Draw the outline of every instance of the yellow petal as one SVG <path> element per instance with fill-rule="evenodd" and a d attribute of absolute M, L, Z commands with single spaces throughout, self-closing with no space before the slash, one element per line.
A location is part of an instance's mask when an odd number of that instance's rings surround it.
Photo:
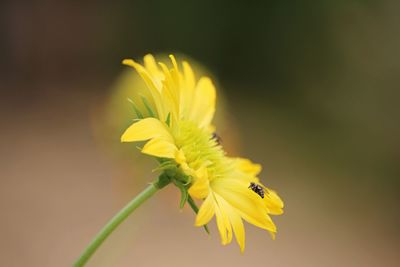
<path fill-rule="evenodd" d="M 170 54 L 169 57 L 173 65 L 174 69 L 178 72 L 179 72 L 179 70 L 177 62 L 174 56 L 175 55 Z"/>
<path fill-rule="evenodd" d="M 216 126 L 212 124 L 209 124 L 206 130 L 208 131 L 206 132 L 212 133 L 216 132 Z"/>
<path fill-rule="evenodd" d="M 147 54 L 144 58 L 144 63 L 145 67 L 149 73 L 153 78 L 153 79 L 157 81 L 157 86 L 158 88 L 161 84 L 159 82 L 162 78 L 163 80 L 163 75 L 161 71 L 159 70 L 155 60 L 153 56 L 151 54 Z"/>
<path fill-rule="evenodd" d="M 191 108 L 190 117 L 189 119 L 197 123 L 200 128 L 207 127 L 211 122 L 214 115 L 215 109 L 216 95 L 216 91 L 214 86 L 211 81 L 208 77 L 202 77 L 197 84 L 194 94 L 192 107 Z"/>
<path fill-rule="evenodd" d="M 182 86 L 185 88 L 181 88 L 180 93 L 180 116 L 184 118 L 189 118 L 191 108 L 193 107 L 192 102 L 194 97 L 195 83 L 195 77 L 192 69 L 189 64 L 185 61 L 182 63 L 183 67 L 183 79 Z"/>
<path fill-rule="evenodd" d="M 218 199 L 218 202 L 223 209 L 226 210 L 228 217 L 234 231 L 236 240 L 239 245 L 241 252 L 245 251 L 244 250 L 245 244 L 245 232 L 243 222 L 240 216 L 230 204 L 226 202 L 223 198 L 215 194 L 216 195 L 216 199 Z"/>
<path fill-rule="evenodd" d="M 234 179 L 213 179 L 212 189 L 227 201 L 231 205 L 236 209 L 243 219 L 254 225 L 267 230 L 275 232 L 276 228 L 274 224 L 267 214 L 267 209 L 264 202 L 262 198 L 249 189 L 246 181 L 242 181 Z"/>
<path fill-rule="evenodd" d="M 237 158 L 237 160 L 238 168 L 242 171 L 248 174 L 253 176 L 257 176 L 261 171 L 262 170 L 262 166 L 260 164 L 256 164 L 247 159 L 243 158 Z"/>
<path fill-rule="evenodd" d="M 202 204 L 196 217 L 196 220 L 195 225 L 197 226 L 201 226 L 207 224 L 215 214 L 215 210 L 214 205 L 215 205 L 213 195 L 211 194 L 210 193 Z"/>
<path fill-rule="evenodd" d="M 170 58 L 173 65 L 173 69 L 171 69 L 171 76 L 173 79 L 175 87 L 175 91 L 176 95 L 177 104 L 180 105 L 180 96 L 181 92 L 180 84 L 182 83 L 183 79 L 181 74 L 176 60 L 174 56 L 173 55 L 169 55 Z M 186 90 L 186 88 L 183 89 Z"/>
<path fill-rule="evenodd" d="M 216 206 L 215 210 L 217 226 L 218 230 L 220 234 L 222 244 L 225 245 L 227 244 L 227 235 L 225 225 L 220 209 Z"/>
<path fill-rule="evenodd" d="M 179 111 L 179 94 L 177 86 L 178 86 L 179 81 L 178 80 L 173 78 L 172 73 L 165 64 L 160 62 L 159 64 L 163 72 L 165 78 L 164 79 L 162 83 L 163 84 L 162 91 L 162 97 L 163 101 L 167 104 L 164 106 L 168 107 L 166 112 L 170 112 L 172 117 L 172 119 L 176 121 L 178 119 Z"/>
<path fill-rule="evenodd" d="M 125 65 L 131 66 L 135 69 L 145 82 L 153 98 L 154 102 L 156 106 L 157 112 L 160 119 L 165 120 L 167 114 L 165 114 L 164 110 L 164 106 L 161 97 L 160 93 L 161 89 L 158 84 L 157 79 L 154 79 L 144 67 L 131 59 L 124 59 L 122 63 Z"/>
<path fill-rule="evenodd" d="M 188 62 L 184 61 L 183 60 L 182 66 L 183 64 L 183 71 L 184 75 L 185 85 L 188 89 L 186 89 L 192 92 L 195 86 L 195 77 L 192 69 Z"/>
<path fill-rule="evenodd" d="M 175 161 L 179 164 L 187 163 L 186 162 L 186 158 L 182 149 L 179 149 L 176 154 L 175 157 Z"/>
<path fill-rule="evenodd" d="M 236 240 L 239 245 L 241 252 L 244 252 L 245 244 L 245 231 L 242 219 L 241 219 L 240 215 L 236 214 L 237 213 L 232 213 L 230 216 L 230 220 L 234 231 Z"/>
<path fill-rule="evenodd" d="M 203 167 L 200 168 L 200 169 L 196 171 L 195 177 L 195 180 L 193 184 L 189 189 L 188 191 L 191 196 L 195 198 L 202 199 L 208 196 L 209 190 L 209 183 L 207 169 Z"/>
<path fill-rule="evenodd" d="M 269 232 L 271 236 L 272 240 L 275 240 L 276 236 L 276 233 L 274 232 Z"/>
<path fill-rule="evenodd" d="M 244 220 L 258 227 L 266 230 L 272 233 L 274 233 L 277 231 L 276 226 L 272 220 L 269 216 L 270 215 L 265 214 L 265 218 L 263 220 L 259 220 L 255 217 L 253 217 L 250 215 L 244 212 L 239 211 L 239 213 Z"/>
<path fill-rule="evenodd" d="M 281 199 L 275 191 L 269 189 L 265 190 L 267 191 L 265 195 L 265 202 L 268 209 L 268 213 L 272 214 L 273 215 L 279 215 L 283 213 L 283 209 L 284 205 L 283 201 Z"/>
<path fill-rule="evenodd" d="M 182 149 L 180 149 L 176 152 L 175 157 L 175 162 L 179 164 L 182 171 L 187 175 L 192 177 L 196 177 L 196 171 L 191 168 L 187 163 L 187 161 L 184 153 Z"/>
<path fill-rule="evenodd" d="M 170 113 L 170 118 L 171 122 L 175 122 L 172 124 L 175 125 L 178 120 L 179 108 L 176 98 L 174 95 L 173 91 L 171 86 L 166 85 L 166 80 L 164 80 L 163 83 L 163 89 L 161 94 L 164 102 L 166 103 L 166 107 L 165 111 L 166 113 Z"/>
<path fill-rule="evenodd" d="M 131 125 L 124 133 L 121 137 L 121 142 L 129 142 L 142 141 L 150 139 L 157 137 L 161 138 L 172 143 L 173 139 L 166 126 L 162 122 L 157 119 L 153 118 L 145 118 Z"/>
<path fill-rule="evenodd" d="M 142 150 L 143 153 L 154 156 L 164 158 L 175 158 L 175 153 L 176 155 L 177 150 L 176 146 L 172 143 L 163 139 L 157 138 L 155 138 L 146 143 Z"/>
<path fill-rule="evenodd" d="M 219 199 L 220 201 L 219 195 L 214 193 L 214 196 L 216 200 L 215 210 L 217 225 L 221 237 L 221 241 L 223 245 L 225 245 L 231 242 L 232 238 L 232 228 L 231 224 L 227 215 L 227 210 L 223 208 L 223 207 L 218 200 Z"/>

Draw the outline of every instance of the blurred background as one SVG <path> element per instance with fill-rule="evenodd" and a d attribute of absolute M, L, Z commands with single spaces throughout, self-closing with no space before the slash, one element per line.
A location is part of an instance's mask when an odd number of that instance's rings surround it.
<path fill-rule="evenodd" d="M 210 238 L 199 228 L 193 227 L 194 215 L 189 209 L 178 210 L 179 192 L 171 186 L 158 194 L 131 216 L 103 245 L 87 266 L 399 266 L 400 262 L 400 193 L 400 106 L 400 21 L 398 1 L 244 1 L 124 1 L 42 1 L 2 1 L 0 5 L 0 171 L 0 266 L 70 266 L 105 222 L 155 177 L 150 171 L 157 163 L 139 154 L 134 146 L 119 143 L 120 135 L 134 114 L 125 101 L 129 94 L 121 85 L 122 73 L 129 70 L 120 64 L 123 58 L 141 59 L 146 53 L 160 54 L 177 53 L 183 58 L 194 60 L 216 79 L 219 90 L 221 136 L 230 155 L 243 155 L 263 165 L 262 180 L 281 195 L 285 202 L 285 214 L 274 218 L 278 228 L 277 240 L 272 241 L 267 233 L 250 225 L 246 226 L 246 251 L 242 256 L 237 245 L 222 246 L 213 220 Z"/>

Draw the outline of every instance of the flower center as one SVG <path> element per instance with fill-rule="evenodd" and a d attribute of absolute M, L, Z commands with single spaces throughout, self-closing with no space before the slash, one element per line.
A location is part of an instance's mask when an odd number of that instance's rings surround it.
<path fill-rule="evenodd" d="M 174 135 L 177 147 L 183 151 L 188 165 L 191 169 L 196 170 L 203 166 L 207 168 L 210 181 L 223 175 L 227 170 L 227 158 L 225 157 L 225 153 L 222 148 L 212 134 L 205 130 L 199 128 L 193 123 L 189 121 L 180 121 L 179 124 L 178 131 Z"/>

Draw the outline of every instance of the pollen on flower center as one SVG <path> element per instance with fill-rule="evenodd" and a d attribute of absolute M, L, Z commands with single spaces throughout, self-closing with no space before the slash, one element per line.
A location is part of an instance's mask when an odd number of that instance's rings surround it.
<path fill-rule="evenodd" d="M 198 128 L 195 124 L 189 121 L 180 121 L 178 129 L 174 136 L 177 147 L 182 150 L 186 158 L 186 162 L 191 169 L 197 170 L 203 167 L 207 168 L 209 179 L 210 181 L 227 171 L 226 158 L 224 157 L 225 153 L 222 148 L 212 136 L 212 134 L 207 130 Z"/>

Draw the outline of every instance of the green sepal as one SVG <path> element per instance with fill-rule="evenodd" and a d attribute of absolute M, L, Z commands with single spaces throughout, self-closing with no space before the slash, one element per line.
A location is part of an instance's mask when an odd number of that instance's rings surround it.
<path fill-rule="evenodd" d="M 164 187 L 170 183 L 171 182 L 171 178 L 167 175 L 164 173 L 163 173 L 158 177 L 157 181 L 154 182 L 154 186 L 159 189 L 163 188 Z"/>
<path fill-rule="evenodd" d="M 176 168 L 176 163 L 175 163 L 172 161 L 168 160 L 168 161 L 161 162 L 159 166 L 157 166 L 154 170 L 153 168 L 153 172 L 160 171 L 162 172 L 168 170 L 173 170 L 175 171 L 177 167 Z"/>
<path fill-rule="evenodd" d="M 179 181 L 174 179 L 173 181 L 174 183 L 179 189 L 181 193 L 180 205 L 180 209 L 182 209 L 187 201 L 189 196 L 187 189 L 184 184 L 183 184 Z"/>
<path fill-rule="evenodd" d="M 177 177 L 176 179 L 180 181 L 184 186 L 188 186 L 192 181 L 192 177 L 178 172 L 176 176 Z"/>
<path fill-rule="evenodd" d="M 169 112 L 166 119 L 166 123 L 169 127 L 170 125 L 170 119 L 171 113 Z"/>
<path fill-rule="evenodd" d="M 196 214 L 198 213 L 199 209 L 194 201 L 189 194 L 187 201 L 192 209 Z M 207 224 L 206 224 L 203 226 L 205 230 L 208 233 L 206 234 L 210 234 L 210 232 L 208 228 Z"/>
<path fill-rule="evenodd" d="M 136 114 L 137 118 L 142 119 L 144 118 L 143 114 L 142 114 L 137 106 L 134 102 L 134 101 L 129 98 L 127 98 L 128 102 L 130 102 L 131 103 Z"/>
<path fill-rule="evenodd" d="M 145 96 L 141 95 L 140 96 L 144 105 L 148 112 L 150 116 L 150 117 L 154 117 L 154 118 L 156 117 L 154 112 L 153 109 L 152 109 L 150 104 Z"/>

